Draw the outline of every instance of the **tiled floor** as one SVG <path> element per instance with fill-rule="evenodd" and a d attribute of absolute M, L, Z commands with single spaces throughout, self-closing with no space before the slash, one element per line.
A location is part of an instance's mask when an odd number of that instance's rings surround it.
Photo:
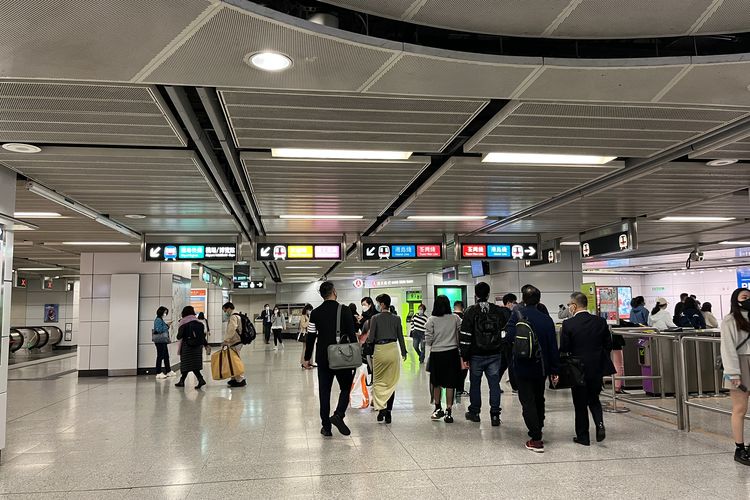
<path fill-rule="evenodd" d="M 260 344 L 242 353 L 249 371 L 248 388 L 231 390 L 221 382 L 211 382 L 201 392 L 173 387 L 174 380 L 154 381 L 153 377 L 81 379 L 67 372 L 75 367 L 75 358 L 11 371 L 9 386 L 8 442 L 0 468 L 0 498 L 69 499 L 152 498 L 156 499 L 323 498 L 511 498 L 582 499 L 589 498 L 646 499 L 669 498 L 750 499 L 750 470 L 733 463 L 725 421 L 716 416 L 716 434 L 676 432 L 673 425 L 636 414 L 605 416 L 609 434 L 605 444 L 584 448 L 572 443 L 572 407 L 568 392 L 549 394 L 545 455 L 536 455 L 522 448 L 526 437 L 516 397 L 506 392 L 503 401 L 503 426 L 492 429 L 487 413 L 481 425 L 458 418 L 453 425 L 428 420 L 427 375 L 414 364 L 413 353 L 404 367 L 391 426 L 379 425 L 369 410 L 351 410 L 347 417 L 352 436 L 320 437 L 315 373 L 299 370 L 299 345 L 291 343 L 286 351 L 274 352 Z M 465 407 L 455 410 L 460 418 Z"/>

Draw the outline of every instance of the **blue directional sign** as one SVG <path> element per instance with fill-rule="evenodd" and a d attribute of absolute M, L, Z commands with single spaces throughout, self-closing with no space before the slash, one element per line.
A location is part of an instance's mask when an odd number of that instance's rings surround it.
<path fill-rule="evenodd" d="M 416 257 L 416 245 L 391 245 L 391 259 L 407 259 Z"/>
<path fill-rule="evenodd" d="M 511 245 L 505 244 L 488 244 L 487 247 L 487 258 L 511 258 Z"/>

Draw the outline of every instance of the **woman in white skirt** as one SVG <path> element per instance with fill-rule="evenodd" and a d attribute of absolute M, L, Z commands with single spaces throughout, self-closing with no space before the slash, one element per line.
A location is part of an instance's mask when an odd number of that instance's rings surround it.
<path fill-rule="evenodd" d="M 750 311 L 750 290 L 743 288 L 738 288 L 732 293 L 730 314 L 723 319 L 721 326 L 721 357 L 724 369 L 724 387 L 730 390 L 732 402 L 732 412 L 731 421 L 732 431 L 736 446 L 734 460 L 744 465 L 750 465 L 750 451 L 744 443 L 744 418 L 748 409 L 748 405 L 750 381 L 750 322 L 748 318 Z"/>

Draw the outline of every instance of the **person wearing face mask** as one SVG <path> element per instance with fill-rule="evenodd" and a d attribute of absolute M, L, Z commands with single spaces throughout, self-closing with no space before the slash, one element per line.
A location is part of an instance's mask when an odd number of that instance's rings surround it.
<path fill-rule="evenodd" d="M 272 318 L 272 313 L 269 304 L 265 304 L 263 310 L 260 315 L 262 321 L 263 327 L 263 331 L 265 344 L 269 344 L 270 342 L 271 329 L 273 321 Z"/>
<path fill-rule="evenodd" d="M 305 344 L 308 326 L 309 326 L 310 314 L 313 309 L 312 305 L 306 304 L 303 309 L 300 318 L 298 336 L 298 341 Z M 303 347 L 300 359 L 300 364 L 303 370 L 305 369 L 304 362 L 304 349 Z"/>
<path fill-rule="evenodd" d="M 273 312 L 271 319 L 272 321 L 271 329 L 273 334 L 274 342 L 274 351 L 278 350 L 280 346 L 283 350 L 282 332 L 286 325 L 286 320 L 284 314 L 280 310 L 279 306 L 275 306 Z"/>
<path fill-rule="evenodd" d="M 369 321 L 377 312 L 372 299 L 368 296 L 363 298 L 361 301 L 362 313 L 357 319 L 360 325 L 361 330 L 361 334 L 359 339 L 360 343 L 364 343 L 367 337 L 367 334 L 369 330 Z"/>
<path fill-rule="evenodd" d="M 418 308 L 418 313 L 412 318 L 411 325 L 411 336 L 413 339 L 413 347 L 418 356 L 420 364 L 425 363 L 425 329 L 428 318 L 426 314 L 426 307 L 424 304 L 420 304 Z"/>
<path fill-rule="evenodd" d="M 163 319 L 170 313 L 165 306 L 160 306 L 157 310 L 152 333 L 152 340 L 154 343 L 157 351 L 156 366 L 156 380 L 166 379 L 177 375 L 171 368 L 169 356 L 168 345 L 170 343 L 169 332 L 171 321 L 168 322 Z"/>
<path fill-rule="evenodd" d="M 605 319 L 588 313 L 588 299 L 582 292 L 574 292 L 570 297 L 568 307 L 571 317 L 562 323 L 560 342 L 560 352 L 582 360 L 586 386 L 573 386 L 572 395 L 575 411 L 575 432 L 574 443 L 585 446 L 590 446 L 589 424 L 588 411 L 593 416 L 597 442 L 603 441 L 606 436 L 602 408 L 599 398 L 602 387 L 602 378 L 616 372 L 609 356 L 612 349 L 612 336 Z"/>
<path fill-rule="evenodd" d="M 724 388 L 729 389 L 732 403 L 731 427 L 736 446 L 734 461 L 750 467 L 750 450 L 744 443 L 744 419 L 748 409 L 748 404 L 750 381 L 750 322 L 748 318 L 750 311 L 750 290 L 743 288 L 738 288 L 733 292 L 730 302 L 731 306 L 729 315 L 724 318 L 721 324 L 721 357 L 724 374 Z"/>
<path fill-rule="evenodd" d="M 240 331 L 241 333 L 241 320 L 239 315 L 234 313 L 235 307 L 232 302 L 227 302 L 222 307 L 224 319 L 227 325 L 222 342 L 222 346 L 228 346 L 236 351 L 239 355 L 243 345 L 241 342 Z M 243 374 L 232 378 L 228 382 L 229 387 L 245 387 L 247 383 Z"/>

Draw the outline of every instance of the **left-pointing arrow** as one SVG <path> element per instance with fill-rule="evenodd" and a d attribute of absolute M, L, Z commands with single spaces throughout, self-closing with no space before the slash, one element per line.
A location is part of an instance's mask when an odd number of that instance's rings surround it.
<path fill-rule="evenodd" d="M 155 248 L 151 248 L 149 254 L 150 258 L 155 259 L 160 258 L 161 251 L 161 247 L 153 247 Z"/>

